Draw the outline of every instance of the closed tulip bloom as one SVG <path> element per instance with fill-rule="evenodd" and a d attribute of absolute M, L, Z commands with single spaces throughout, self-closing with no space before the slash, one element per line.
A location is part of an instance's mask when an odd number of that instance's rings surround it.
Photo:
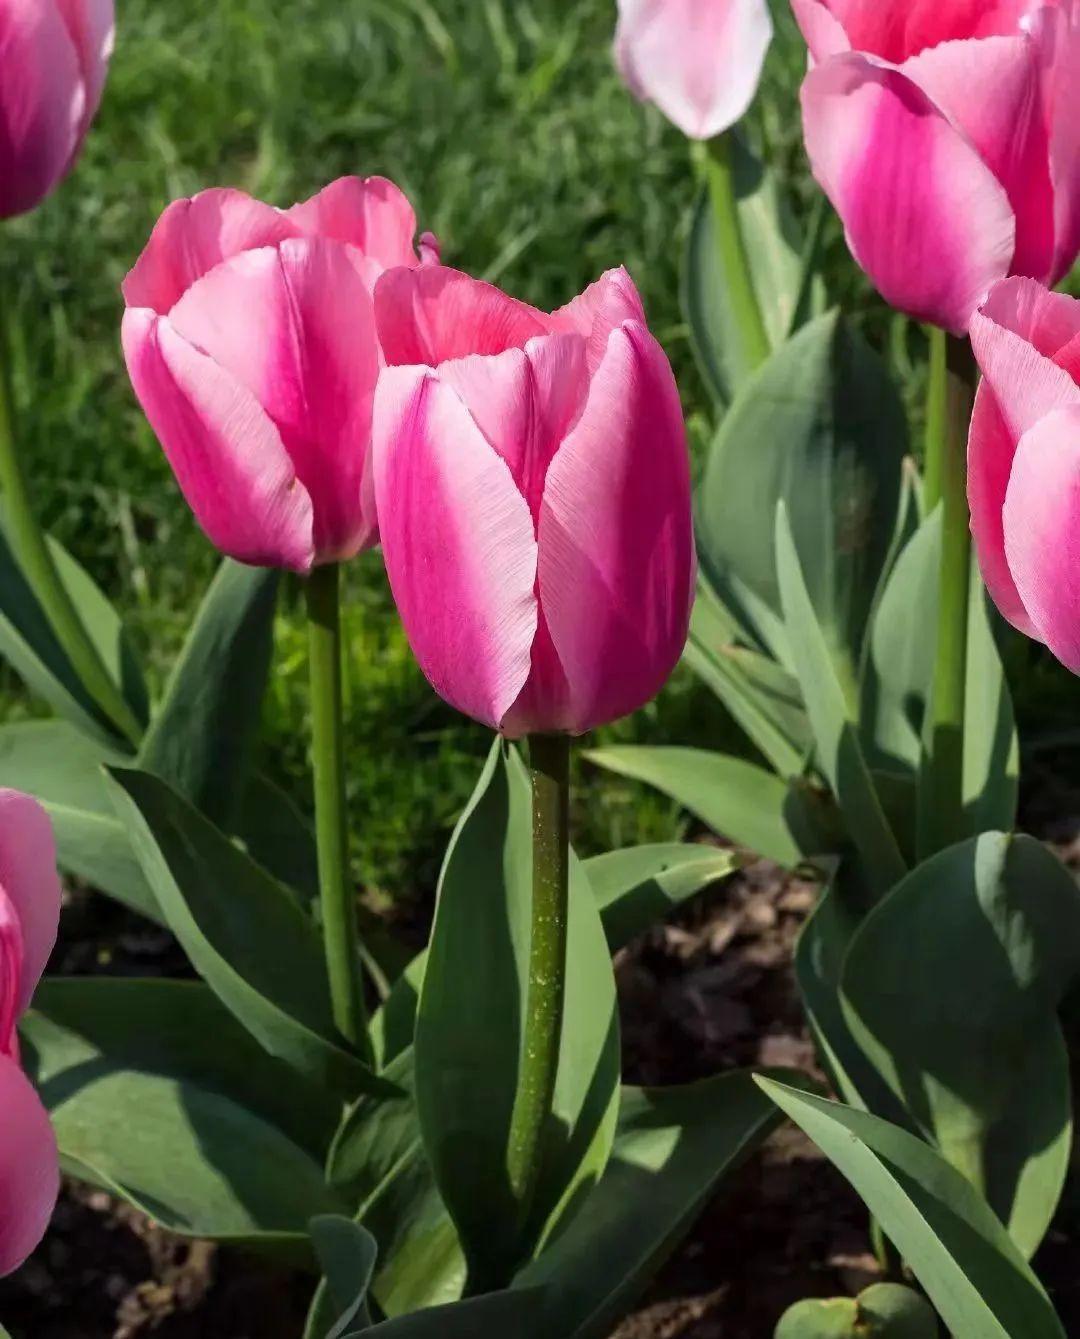
<path fill-rule="evenodd" d="M 389 272 L 375 289 L 379 334 L 388 364 L 377 393 L 374 429 L 375 480 L 385 561 L 393 593 L 413 650 L 433 687 L 454 707 L 513 738 L 535 732 L 582 732 L 631 712 L 652 699 L 668 677 L 685 645 L 695 572 L 686 439 L 678 395 L 667 357 L 647 329 L 638 293 L 624 270 L 610 272 L 567 307 L 547 315 L 451 269 Z"/>
<path fill-rule="evenodd" d="M 244 563 L 306 572 L 315 564 L 340 561 L 378 542 L 370 459 L 372 403 L 381 360 L 376 338 L 372 292 L 378 278 L 387 268 L 418 266 L 415 213 L 402 193 L 387 180 L 344 178 L 306 202 L 283 212 L 234 190 L 212 190 L 168 206 L 124 286 L 123 347 L 133 387 L 201 527 L 220 551 Z M 425 264 L 438 260 L 437 244 L 427 233 L 421 244 Z"/>
<path fill-rule="evenodd" d="M 74 163 L 100 102 L 113 43 L 114 21 L 113 0 L 0 0 L 0 219 L 31 210 L 63 179 Z"/>
<path fill-rule="evenodd" d="M 1075 92 L 1080 84 L 1080 0 L 792 0 L 814 63 L 802 91 L 805 138 L 813 170 L 844 222 L 851 252 L 890 304 L 960 335 L 992 285 L 1010 275 L 1030 276 L 1052 285 L 1069 270 L 1080 249 L 1080 129 Z"/>
<path fill-rule="evenodd" d="M 655 103 L 663 114 L 690 138 L 705 139 L 718 135 L 743 117 L 755 95 L 773 31 L 767 0 L 619 0 L 619 18 L 615 41 L 615 61 L 625 82 L 637 98 Z"/>
<path fill-rule="evenodd" d="M 969 442 L 969 498 L 972 530 L 984 581 L 1002 614 L 1022 632 L 1044 643 L 1072 671 L 1080 674 L 1080 303 L 1029 280 L 1011 279 L 996 286 L 971 323 L 971 340 L 983 377 L 976 399 Z"/>
<path fill-rule="evenodd" d="M 60 908 L 60 887 L 56 869 L 55 847 L 50 823 L 42 807 L 30 797 L 8 790 L 0 790 L 0 1275 L 19 1267 L 41 1240 L 55 1204 L 59 1186 L 57 1144 L 46 1112 L 20 1065 L 15 1024 L 28 1005 L 55 942 Z"/>

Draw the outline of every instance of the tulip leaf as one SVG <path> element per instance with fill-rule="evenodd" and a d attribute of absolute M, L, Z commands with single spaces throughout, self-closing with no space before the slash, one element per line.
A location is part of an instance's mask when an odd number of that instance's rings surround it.
<path fill-rule="evenodd" d="M 267 1050 L 319 1084 L 350 1096 L 370 1087 L 386 1088 L 336 1034 L 332 1019 L 320 936 L 298 900 L 161 779 L 133 769 L 112 769 L 113 799 L 160 909 L 194 966 L 222 1001 Z"/>
<path fill-rule="evenodd" d="M 1055 1011 L 1080 972 L 1080 894 L 1071 875 L 1045 847 L 1029 837 L 987 833 L 937 854 L 908 875 L 868 917 L 851 939 L 840 985 L 851 1033 L 915 1120 L 949 1160 L 986 1186 L 991 1205 L 1008 1225 L 1019 1248 L 1029 1256 L 1042 1239 L 1059 1198 L 1067 1167 L 1071 1132 L 1068 1068 Z"/>
<path fill-rule="evenodd" d="M 746 1073 L 733 1073 L 684 1087 L 655 1090 L 623 1089 L 615 1146 L 605 1173 L 580 1210 L 543 1253 L 519 1274 L 515 1286 L 538 1288 L 538 1334 L 570 1339 L 605 1339 L 690 1228 L 723 1177 L 775 1128 L 777 1117 Z"/>
<path fill-rule="evenodd" d="M 997 1217 L 967 1180 L 923 1140 L 872 1115 L 816 1096 L 760 1076 L 756 1081 L 848 1179 L 925 1290 L 954 1339 L 1064 1339 L 1065 1333 L 1044 1290 Z"/>
<path fill-rule="evenodd" d="M 310 825 L 287 794 L 265 775 L 254 772 L 247 779 L 240 811 L 235 818 L 234 833 L 256 861 L 310 905 L 318 895 L 318 869 L 314 835 Z"/>
<path fill-rule="evenodd" d="M 651 785 L 666 794 L 716 832 L 739 845 L 788 867 L 797 866 L 805 856 L 832 849 L 833 839 L 825 828 L 823 807 L 802 784 L 790 784 L 759 767 L 740 758 L 695 748 L 627 745 L 588 750 L 584 757 L 614 773 Z"/>
<path fill-rule="evenodd" d="M 247 567 L 225 559 L 211 583 L 140 750 L 136 764 L 142 770 L 160 776 L 215 823 L 231 829 L 244 792 L 269 669 L 279 576 L 275 570 Z"/>
<path fill-rule="evenodd" d="M 529 934 L 531 925 L 531 797 L 527 774 L 515 751 L 495 742 L 475 793 L 452 838 L 440 880 L 437 907 L 416 1022 L 416 1093 L 422 1131 L 437 1183 L 460 1234 L 470 1269 L 496 1276 L 518 1262 L 507 1255 L 522 1249 L 520 1214 L 506 1177 L 506 1154 L 527 1016 Z M 568 1205 L 574 1205 L 602 1172 L 614 1134 L 620 1063 L 614 976 L 597 906 L 580 863 L 571 859 L 565 1005 L 554 1105 L 532 1207 L 530 1234 L 541 1238 Z"/>
<path fill-rule="evenodd" d="M 1019 745 L 1010 690 L 994 637 L 992 621 L 998 619 L 974 562 L 971 571 L 965 712 L 963 793 L 967 831 L 963 835 L 976 835 L 990 829 L 1009 830 L 1015 825 L 1019 790 Z"/>
<path fill-rule="evenodd" d="M 313 1219 L 310 1228 L 313 1245 L 324 1275 L 313 1304 L 313 1313 L 317 1313 L 320 1298 L 325 1297 L 336 1317 L 328 1329 L 318 1329 L 318 1339 L 339 1339 L 342 1335 L 368 1329 L 372 1323 L 366 1300 L 377 1260 L 377 1244 L 371 1234 L 353 1220 L 337 1215 L 323 1215 Z M 317 1339 L 310 1324 L 304 1339 Z"/>
<path fill-rule="evenodd" d="M 532 1292 L 508 1291 L 493 1293 L 446 1305 L 437 1306 L 394 1318 L 362 1332 L 364 1339 L 418 1339 L 509 1339 L 533 1339 L 537 1300 Z M 353 1339 L 358 1332 L 351 1332 L 342 1339 Z"/>

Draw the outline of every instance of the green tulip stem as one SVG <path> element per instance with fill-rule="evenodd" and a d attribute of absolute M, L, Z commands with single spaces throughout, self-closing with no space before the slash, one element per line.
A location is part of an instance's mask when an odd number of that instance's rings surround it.
<path fill-rule="evenodd" d="M 109 722 L 132 744 L 137 744 L 142 733 L 141 725 L 109 672 L 58 573 L 45 536 L 34 514 L 18 448 L 4 324 L 0 307 L 0 489 L 4 495 L 6 531 L 15 557 L 42 609 L 57 640 L 79 681 Z"/>
<path fill-rule="evenodd" d="M 565 994 L 569 873 L 569 773 L 570 741 L 566 735 L 537 734 L 530 737 L 529 745 L 533 808 L 533 878 L 531 931 L 525 1040 L 511 1123 L 508 1157 L 509 1181 L 523 1227 L 527 1225 L 543 1154 L 545 1128 L 551 1114 L 559 1059 Z"/>
<path fill-rule="evenodd" d="M 340 613 L 340 569 L 333 563 L 315 568 L 306 584 L 309 629 L 312 741 L 317 843 L 322 924 L 333 1017 L 339 1032 L 366 1055 L 371 1055 L 359 944 L 356 903 L 350 873 L 342 718 L 343 682 Z"/>

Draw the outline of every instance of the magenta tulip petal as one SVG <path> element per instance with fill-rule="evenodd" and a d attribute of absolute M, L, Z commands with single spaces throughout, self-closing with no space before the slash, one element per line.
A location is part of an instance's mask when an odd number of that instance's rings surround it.
<path fill-rule="evenodd" d="M 47 1228 L 59 1191 L 59 1172 L 56 1140 L 46 1112 L 35 1090 L 14 1059 L 7 1055 L 0 1055 L 0 1112 L 4 1113 L 0 1138 L 0 1275 L 6 1275 L 18 1268 L 39 1244 Z"/>
<path fill-rule="evenodd" d="M 84 133 L 100 103 L 113 46 L 115 17 L 113 0 L 56 0 L 74 46 L 86 93 L 81 129 Z"/>
<path fill-rule="evenodd" d="M 1080 673 L 1080 404 L 1047 415 L 1022 438 L 1016 452 L 1004 508 L 1005 548 L 1016 586 L 1038 636 L 1073 673 Z"/>
<path fill-rule="evenodd" d="M 994 286 L 980 310 L 980 316 L 989 323 L 972 322 L 973 340 L 977 340 L 976 354 L 994 339 L 994 327 L 1004 328 L 1028 342 L 1045 357 L 1068 369 L 1066 348 L 1080 336 L 1080 304 L 1073 298 L 1050 291 L 1042 284 L 1027 278 L 1011 278 Z"/>
<path fill-rule="evenodd" d="M 55 841 L 50 821 L 42 805 L 30 796 L 7 789 L 0 789 L 0 902 L 8 902 L 18 919 L 22 950 L 18 989 L 15 993 L 15 1012 L 17 1017 L 27 1007 L 56 942 L 61 902 L 61 886 L 57 870 Z"/>
<path fill-rule="evenodd" d="M 149 242 L 123 284 L 123 294 L 129 307 L 146 307 L 166 315 L 194 282 L 228 258 L 248 250 L 270 246 L 297 234 L 297 226 L 281 212 L 236 190 L 210 189 L 191 198 L 175 201 L 164 211 L 154 229 Z"/>
<path fill-rule="evenodd" d="M 840 21 L 833 13 L 824 0 L 791 0 L 794 15 L 809 49 L 812 60 L 819 63 L 831 56 L 851 49 L 851 44 Z"/>
<path fill-rule="evenodd" d="M 1076 0 L 1064 0 L 1057 8 L 1041 11 L 1034 24 L 1036 34 L 1042 44 L 1047 68 L 1045 96 L 1048 120 L 1052 128 L 1050 138 L 1050 174 L 1054 189 L 1057 244 L 1049 282 L 1056 283 L 1070 270 L 1080 249 L 1080 117 L 1076 113 L 1076 91 L 1080 86 L 1080 3 Z"/>
<path fill-rule="evenodd" d="M 1045 3 L 1053 4 L 1056 0 L 826 0 L 827 6 L 843 27 L 852 49 L 872 54 L 898 64 L 922 51 L 954 40 L 1012 34 L 1018 31 L 1026 20 Z"/>
<path fill-rule="evenodd" d="M 737 122 L 748 109 L 759 83 L 765 56 L 772 38 L 772 23 L 766 0 L 619 0 L 620 19 L 615 44 L 616 61 L 629 87 L 638 96 L 652 100 L 669 119 L 690 137 L 704 139 L 717 135 Z"/>
<path fill-rule="evenodd" d="M 129 374 L 139 400 L 164 449 L 186 499 L 209 538 L 224 553 L 251 565 L 278 566 L 302 572 L 309 570 L 314 558 L 312 506 L 310 496 L 300 482 L 277 429 L 250 391 L 210 357 L 189 345 L 165 319 L 145 309 L 128 309 L 123 322 L 123 346 Z"/>
<path fill-rule="evenodd" d="M 394 269 L 383 275 L 375 289 L 375 306 L 378 334 L 387 365 L 437 365 L 445 361 L 476 355 L 497 355 L 511 348 L 523 348 L 530 339 L 548 332 L 548 316 L 506 295 L 494 286 L 444 266 L 424 266 L 418 269 Z"/>
<path fill-rule="evenodd" d="M 400 266 L 412 267 L 418 263 L 415 242 L 417 223 L 414 210 L 405 195 L 389 180 L 379 177 L 363 179 L 354 176 L 338 179 L 311 199 L 286 211 L 286 216 L 306 234 L 344 242 L 355 246 L 384 269 Z"/>
<path fill-rule="evenodd" d="M 672 372 L 659 345 L 642 326 L 631 323 L 611 334 L 607 353 L 593 381 L 584 412 L 549 467 L 539 520 L 539 593 L 553 648 L 569 687 L 562 728 L 580 733 L 634 710 L 656 694 L 680 657 L 686 640 L 695 569 L 692 535 L 688 526 L 690 479 L 681 407 Z"/>
<path fill-rule="evenodd" d="M 308 237 L 286 240 L 279 247 L 248 251 L 223 263 L 192 285 L 170 314 L 170 324 L 193 346 L 205 352 L 249 389 L 277 428 L 296 473 L 313 504 L 315 548 L 318 562 L 349 558 L 375 539 L 375 518 L 365 477 L 370 465 L 371 413 L 379 366 L 372 302 L 362 271 L 363 258 L 341 243 Z"/>
<path fill-rule="evenodd" d="M 622 266 L 606 273 L 570 303 L 551 314 L 550 323 L 552 329 L 561 332 L 577 331 L 588 339 L 588 365 L 590 373 L 594 372 L 603 360 L 611 332 L 627 321 L 635 321 L 645 326 L 646 320 L 640 296 L 630 276 Z"/>
<path fill-rule="evenodd" d="M 532 518 L 504 460 L 492 448 L 455 392 L 422 367 L 387 368 L 378 385 L 373 432 L 376 490 L 387 573 L 402 622 L 420 666 L 437 692 L 460 711 L 496 729 L 526 682 L 537 623 L 536 579 L 537 545 Z"/>
<path fill-rule="evenodd" d="M 1008 273 L 1015 246 L 1015 220 L 1005 192 L 973 148 L 925 93 L 905 76 L 857 54 L 835 56 L 808 74 L 802 96 L 807 146 L 815 175 L 844 219 L 849 247 L 888 302 L 911 315 L 962 333 L 991 284 Z"/>

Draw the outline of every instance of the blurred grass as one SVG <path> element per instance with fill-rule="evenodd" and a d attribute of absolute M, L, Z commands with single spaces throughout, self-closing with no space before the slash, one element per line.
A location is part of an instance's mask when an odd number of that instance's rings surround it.
<path fill-rule="evenodd" d="M 442 241 L 444 259 L 543 307 L 559 306 L 609 266 L 626 263 L 642 290 L 653 327 L 672 357 L 688 413 L 700 428 L 708 409 L 678 305 L 678 272 L 687 216 L 694 193 L 686 142 L 655 112 L 632 103 L 611 67 L 614 0 L 184 0 L 119 0 L 118 45 L 103 109 L 76 173 L 41 210 L 0 233 L 0 313 L 12 328 L 23 451 L 41 518 L 78 555 L 124 611 L 155 684 L 161 684 L 217 559 L 197 529 L 128 387 L 119 349 L 120 282 L 167 202 L 214 184 L 233 184 L 281 206 L 305 197 L 338 175 L 383 173 L 398 181 Z M 377 555 L 369 555 L 349 571 L 347 632 L 353 682 L 348 714 L 349 780 L 361 875 L 374 887 L 394 895 L 431 887 L 448 831 L 472 786 L 487 737 L 440 705 L 417 672 L 392 611 Z M 751 128 L 803 207 L 813 194 L 802 156 L 796 91 L 806 57 L 785 9 Z M 265 732 L 269 763 L 305 802 L 303 626 L 294 591 L 284 604 Z M 578 785 L 581 844 L 587 850 L 674 835 L 679 817 L 667 803 L 612 780 L 587 777 Z M 659 703 L 612 732 L 623 739 L 720 740 L 724 730 L 709 696 L 678 675 Z M 833 223 L 829 244 L 834 293 L 850 305 L 865 305 L 865 292 Z M 27 709 L 10 677 L 2 683 L 6 715 Z"/>

